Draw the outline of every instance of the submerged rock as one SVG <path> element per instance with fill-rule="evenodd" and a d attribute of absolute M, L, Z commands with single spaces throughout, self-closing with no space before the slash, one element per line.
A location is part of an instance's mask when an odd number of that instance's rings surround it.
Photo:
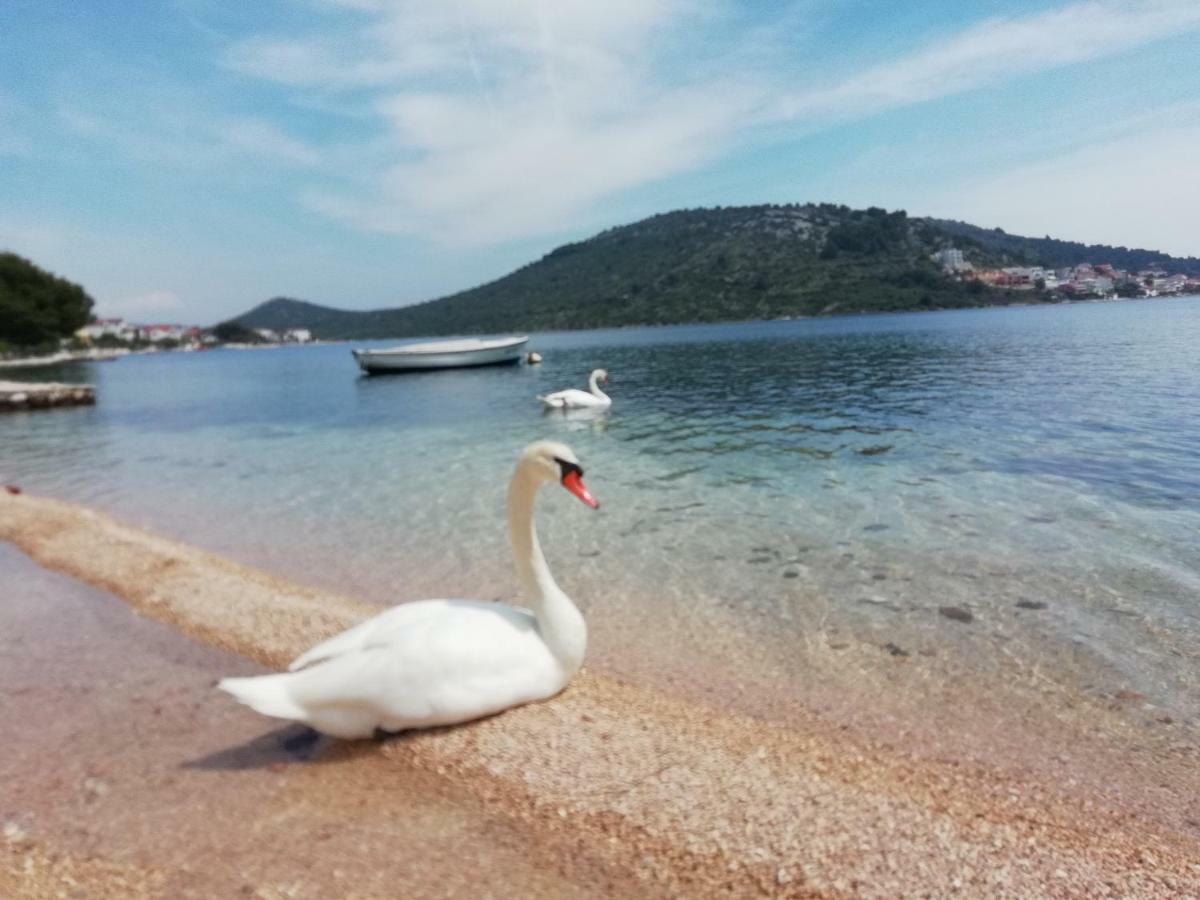
<path fill-rule="evenodd" d="M 884 597 L 877 595 L 866 597 L 859 600 L 860 604 L 876 606 L 897 612 L 901 612 L 901 607 L 894 602 Z"/>
<path fill-rule="evenodd" d="M 964 623 L 970 623 L 974 621 L 974 615 L 969 610 L 956 606 L 943 606 L 939 608 L 939 613 L 943 616 L 950 619 Z"/>
<path fill-rule="evenodd" d="M 1035 610 L 1043 610 L 1047 608 L 1048 604 L 1044 602 L 1023 599 L 1016 602 L 1015 606 L 1020 609 Z"/>

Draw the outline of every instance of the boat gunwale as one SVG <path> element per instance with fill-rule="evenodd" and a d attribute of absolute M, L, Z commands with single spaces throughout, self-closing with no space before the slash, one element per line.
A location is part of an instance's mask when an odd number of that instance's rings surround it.
<path fill-rule="evenodd" d="M 365 349 L 352 349 L 354 356 L 413 356 L 439 354 L 448 355 L 469 354 L 514 348 L 528 342 L 529 336 L 513 338 L 495 339 L 489 342 L 479 338 L 483 346 L 465 347 L 458 349 L 443 349 L 417 344 L 411 349 L 402 345 L 393 348 Z M 462 338 L 441 342 L 445 344 L 451 344 Z"/>

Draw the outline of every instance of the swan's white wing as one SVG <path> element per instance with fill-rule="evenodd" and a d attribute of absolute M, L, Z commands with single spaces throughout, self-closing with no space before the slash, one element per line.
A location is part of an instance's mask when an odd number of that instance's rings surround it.
<path fill-rule="evenodd" d="M 431 616 L 439 615 L 450 604 L 471 601 L 452 601 L 439 599 L 400 604 L 390 608 L 318 644 L 293 660 L 289 666 L 289 671 L 295 671 L 313 663 L 364 648 L 372 644 L 386 643 L 389 637 L 409 624 Z"/>
<path fill-rule="evenodd" d="M 598 398 L 588 392 L 576 389 L 568 389 L 546 395 L 540 398 L 546 405 L 558 408 L 577 406 L 595 405 Z"/>
<path fill-rule="evenodd" d="M 440 613 L 415 618 L 386 636 L 374 633 L 359 649 L 343 652 L 288 677 L 290 698 L 309 713 L 310 721 L 319 727 L 323 709 L 368 711 L 385 728 L 415 727 L 452 722 L 481 716 L 555 693 L 563 686 L 562 672 L 539 635 L 532 615 L 503 605 L 444 601 Z"/>

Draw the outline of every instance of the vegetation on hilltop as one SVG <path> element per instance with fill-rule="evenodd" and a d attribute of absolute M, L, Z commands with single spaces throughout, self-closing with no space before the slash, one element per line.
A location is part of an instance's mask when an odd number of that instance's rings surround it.
<path fill-rule="evenodd" d="M 82 287 L 43 270 L 25 258 L 10 252 L 0 252 L 0 350 L 5 345 L 24 348 L 56 347 L 60 338 L 67 337 L 90 321 L 93 301 Z"/>
<path fill-rule="evenodd" d="M 345 311 L 285 298 L 270 300 L 234 320 L 247 327 L 281 329 L 306 326 L 319 338 L 358 338 L 569 329 L 736 320 L 979 306 L 1014 301 L 1015 294 L 950 277 L 930 258 L 939 249 L 957 245 L 977 267 L 1041 263 L 1034 249 L 1054 249 L 1033 239 L 985 240 L 986 229 L 951 230 L 941 221 L 908 217 L 904 211 L 860 210 L 824 203 L 685 210 L 662 214 L 565 245 L 498 280 L 450 296 L 407 307 L 366 311 Z M 1024 302 L 1050 299 L 1043 293 L 1026 292 L 1019 297 Z M 1108 261 L 1101 253 L 1088 261 Z"/>
<path fill-rule="evenodd" d="M 223 343 L 256 344 L 267 342 L 262 336 L 251 328 L 235 320 L 229 320 L 218 324 L 212 328 L 212 335 L 219 341 Z"/>
<path fill-rule="evenodd" d="M 957 241 L 957 246 L 965 248 L 976 247 L 983 251 L 1002 255 L 1008 265 L 1038 265 L 1050 268 L 1072 267 L 1085 263 L 1107 263 L 1117 268 L 1135 272 L 1153 268 L 1160 268 L 1172 274 L 1200 275 L 1200 257 L 1175 257 L 1153 250 L 1104 245 L 1090 245 L 1048 237 L 1036 238 L 1010 234 L 999 228 L 987 229 L 955 220 L 925 219 L 929 224 Z"/>

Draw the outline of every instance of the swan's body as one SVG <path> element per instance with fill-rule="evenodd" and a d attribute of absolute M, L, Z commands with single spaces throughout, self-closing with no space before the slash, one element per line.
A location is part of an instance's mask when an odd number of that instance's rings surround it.
<path fill-rule="evenodd" d="M 526 448 L 510 483 L 508 505 L 509 530 L 519 579 L 529 610 L 499 604 L 462 600 L 428 600 L 395 606 L 313 647 L 290 664 L 289 673 L 222 680 L 218 686 L 264 715 L 303 722 L 322 732 L 342 738 L 369 738 L 379 729 L 391 731 L 457 723 L 489 715 L 520 704 L 545 699 L 560 692 L 581 667 L 588 633 L 582 615 L 553 580 L 539 545 L 532 514 L 534 496 L 541 484 L 556 479 L 590 505 L 597 505 L 580 480 L 581 471 L 573 453 L 565 445 L 541 441 Z"/>
<path fill-rule="evenodd" d="M 608 382 L 608 373 L 603 369 L 596 369 L 591 374 L 589 381 L 589 390 L 568 389 L 537 397 L 549 409 L 598 409 L 611 407 L 612 400 L 600 389 L 600 384 Z"/>

